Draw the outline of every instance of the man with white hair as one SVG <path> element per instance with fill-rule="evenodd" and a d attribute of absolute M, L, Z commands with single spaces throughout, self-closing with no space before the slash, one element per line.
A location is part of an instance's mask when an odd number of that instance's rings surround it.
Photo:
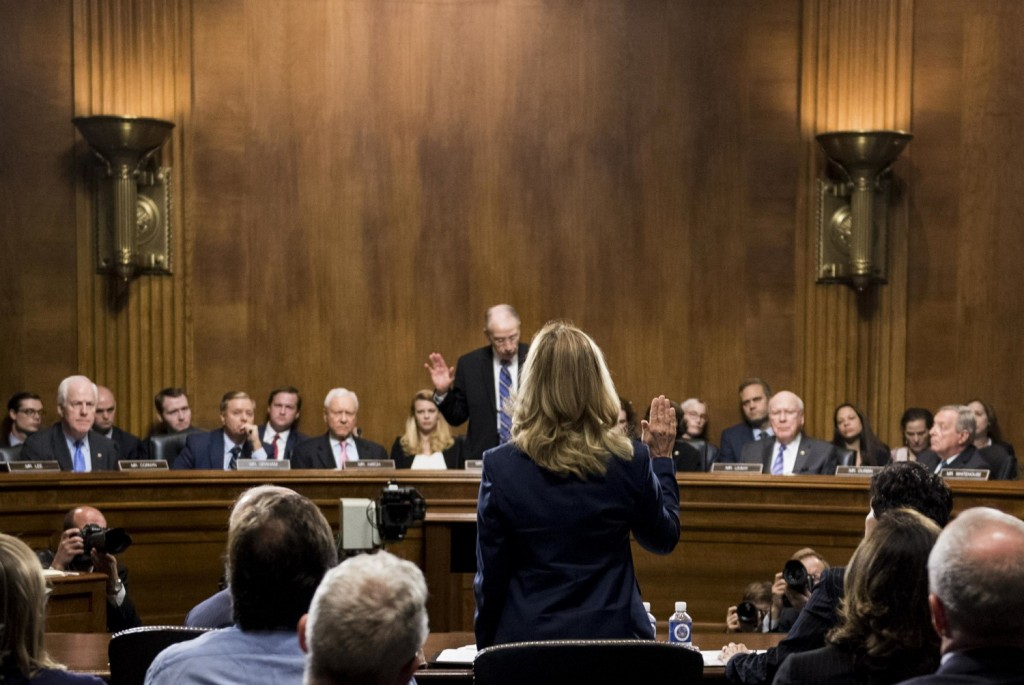
<path fill-rule="evenodd" d="M 972 409 L 963 405 L 948 405 L 939 409 L 935 414 L 932 427 L 929 432 L 930 438 L 930 448 L 919 455 L 918 460 L 937 473 L 948 468 L 965 469 L 991 469 L 990 463 L 973 444 L 976 430 L 976 422 Z"/>
<path fill-rule="evenodd" d="M 933 624 L 941 640 L 942 661 L 937 673 L 904 681 L 914 685 L 1023 683 L 1024 676 L 1024 522 L 994 509 L 981 507 L 966 510 L 944 529 L 930 554 L 928 564 L 930 592 L 929 601 Z"/>
<path fill-rule="evenodd" d="M 774 439 L 764 439 L 748 443 L 743 446 L 740 461 L 764 464 L 764 474 L 779 475 L 805 475 L 818 474 L 831 475 L 835 473 L 838 457 L 835 446 L 829 443 L 804 436 L 802 430 L 804 423 L 804 404 L 801 398 L 789 391 L 781 391 L 772 396 L 768 405 L 768 413 Z"/>
<path fill-rule="evenodd" d="M 327 573 L 313 598 L 309 613 L 297 624 L 300 646 L 307 654 L 303 685 L 404 685 L 414 681 L 413 674 L 423 663 L 421 650 L 428 632 L 428 618 L 426 608 L 427 589 L 423 574 L 415 564 L 383 551 L 370 555 L 360 555 L 349 559 Z"/>
<path fill-rule="evenodd" d="M 60 383 L 57 393 L 57 406 L 61 421 L 48 428 L 37 432 L 27 438 L 20 456 L 21 461 L 57 461 L 63 471 L 85 472 L 117 469 L 119 454 L 116 444 L 93 429 L 98 395 L 98 388 L 87 376 L 75 375 L 66 378 Z"/>
<path fill-rule="evenodd" d="M 348 463 L 363 460 L 385 460 L 389 458 L 384 447 L 374 442 L 357 437 L 356 432 L 359 402 L 355 393 L 345 388 L 334 388 L 325 396 L 323 417 L 328 429 L 324 435 L 306 440 L 295 448 L 292 458 L 292 469 L 344 469 Z"/>

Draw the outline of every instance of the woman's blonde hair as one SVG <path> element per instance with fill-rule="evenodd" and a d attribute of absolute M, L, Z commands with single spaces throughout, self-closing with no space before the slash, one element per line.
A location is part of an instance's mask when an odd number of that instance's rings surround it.
<path fill-rule="evenodd" d="M 7 668 L 15 667 L 24 676 L 30 679 L 39 669 L 61 667 L 49 658 L 44 648 L 46 584 L 40 563 L 34 552 L 20 539 L 0 533 L 0 666 Z"/>
<path fill-rule="evenodd" d="M 410 405 L 410 412 L 405 425 L 405 430 L 400 440 L 400 444 L 405 454 L 409 456 L 414 456 L 419 453 L 420 441 L 418 427 L 415 416 L 415 402 L 424 400 L 434 404 L 433 391 L 425 389 L 416 393 Z M 455 441 L 451 435 L 449 425 L 442 414 L 438 411 L 438 418 L 436 428 L 429 437 L 430 452 L 442 452 L 452 446 Z"/>
<path fill-rule="evenodd" d="M 616 428 L 620 403 L 600 348 L 588 335 L 568 322 L 552 321 L 545 325 L 534 338 L 522 370 L 519 389 L 512 402 L 512 442 L 541 467 L 558 474 L 586 477 L 605 474 L 609 454 L 627 460 L 632 458 L 633 446 L 629 438 Z"/>

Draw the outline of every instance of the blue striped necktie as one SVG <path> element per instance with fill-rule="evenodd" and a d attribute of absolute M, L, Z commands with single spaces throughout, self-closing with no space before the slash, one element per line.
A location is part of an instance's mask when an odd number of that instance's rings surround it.
<path fill-rule="evenodd" d="M 83 443 L 82 439 L 74 442 L 75 450 L 73 457 L 73 472 L 86 472 L 86 466 L 84 456 L 82 449 Z"/>
<path fill-rule="evenodd" d="M 500 423 L 499 432 L 499 444 L 503 444 L 509 441 L 511 436 L 511 417 L 507 410 L 507 406 L 510 398 L 511 388 L 511 378 L 508 361 L 502 361 L 499 377 L 499 419 Z"/>
<path fill-rule="evenodd" d="M 784 455 L 785 447 L 780 443 L 778 452 L 771 466 L 771 475 L 782 475 L 784 471 Z"/>

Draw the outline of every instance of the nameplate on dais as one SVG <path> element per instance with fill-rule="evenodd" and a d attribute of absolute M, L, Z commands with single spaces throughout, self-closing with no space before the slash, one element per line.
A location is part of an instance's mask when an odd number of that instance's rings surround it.
<path fill-rule="evenodd" d="M 280 460 L 270 459 L 237 459 L 236 464 L 237 470 L 291 470 L 291 465 L 290 460 L 284 459 Z"/>
<path fill-rule="evenodd" d="M 375 459 L 360 459 L 355 461 L 350 461 L 345 463 L 345 469 L 364 469 L 368 468 L 381 469 L 395 469 L 395 461 L 390 459 L 383 459 L 379 460 Z"/>
<path fill-rule="evenodd" d="M 0 471 L 16 473 L 39 473 L 61 471 L 59 461 L 53 461 L 26 461 L 0 462 Z"/>
<path fill-rule="evenodd" d="M 131 460 L 118 460 L 118 470 L 123 471 L 152 470 L 168 470 L 169 466 L 167 460 L 163 459 L 135 459 Z"/>
<path fill-rule="evenodd" d="M 716 463 L 712 465 L 711 472 L 718 473 L 734 473 L 757 474 L 762 474 L 764 468 L 763 464 L 753 463 Z"/>
<path fill-rule="evenodd" d="M 870 477 L 876 472 L 881 470 L 882 466 L 837 466 L 836 469 L 835 475 L 840 476 L 865 477 Z"/>
<path fill-rule="evenodd" d="M 989 479 L 990 475 L 990 469 L 985 469 L 947 468 L 941 470 L 941 474 L 944 478 L 951 479 L 974 480 L 980 480 L 984 481 Z"/>

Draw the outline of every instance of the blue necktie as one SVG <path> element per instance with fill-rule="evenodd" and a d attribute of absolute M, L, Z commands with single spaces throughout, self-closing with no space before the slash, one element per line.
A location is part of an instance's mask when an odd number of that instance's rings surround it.
<path fill-rule="evenodd" d="M 784 471 L 784 453 L 785 449 L 784 445 L 780 444 L 778 452 L 771 466 L 771 475 L 782 475 Z"/>
<path fill-rule="evenodd" d="M 86 466 L 83 451 L 82 453 L 83 440 L 74 441 L 75 451 L 73 457 L 73 472 L 86 472 Z"/>
<path fill-rule="evenodd" d="M 507 405 L 510 398 L 511 388 L 511 377 L 509 369 L 509 362 L 502 360 L 499 378 L 499 419 L 500 423 L 499 432 L 499 444 L 503 444 L 509 441 L 511 436 L 511 417 L 507 410 Z"/>

